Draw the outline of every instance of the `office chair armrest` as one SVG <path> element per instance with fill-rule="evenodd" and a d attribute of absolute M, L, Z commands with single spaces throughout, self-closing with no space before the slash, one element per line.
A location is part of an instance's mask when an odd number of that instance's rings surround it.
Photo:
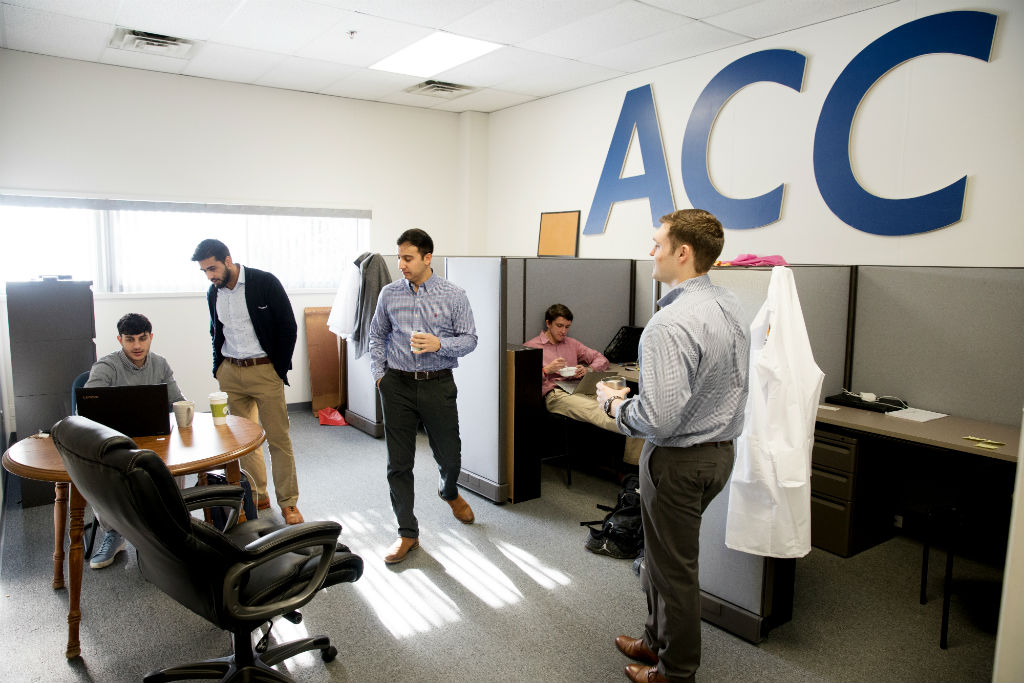
<path fill-rule="evenodd" d="M 321 587 L 329 571 L 341 530 L 341 524 L 328 521 L 318 521 L 289 526 L 270 533 L 246 545 L 241 554 L 244 559 L 234 565 L 227 571 L 224 581 L 224 596 L 226 609 L 233 618 L 249 621 L 262 621 L 283 613 L 297 609 L 307 603 Z M 241 587 L 245 585 L 248 575 L 257 567 L 281 555 L 291 552 L 316 547 L 321 546 L 320 559 L 316 570 L 299 592 L 293 596 L 271 603 L 256 606 L 242 605 L 239 599 Z"/>
<path fill-rule="evenodd" d="M 189 511 L 212 507 L 224 506 L 241 508 L 243 499 L 244 491 L 241 486 L 231 485 L 205 485 L 192 487 L 182 490 L 182 497 Z"/>

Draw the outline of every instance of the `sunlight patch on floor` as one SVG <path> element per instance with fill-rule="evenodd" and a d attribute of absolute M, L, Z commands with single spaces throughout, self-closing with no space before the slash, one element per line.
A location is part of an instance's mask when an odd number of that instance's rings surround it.
<path fill-rule="evenodd" d="M 498 540 L 495 544 L 498 550 L 540 586 L 547 589 L 553 589 L 560 585 L 565 586 L 571 583 L 570 577 L 562 571 L 546 565 L 535 556 L 520 547 Z"/>

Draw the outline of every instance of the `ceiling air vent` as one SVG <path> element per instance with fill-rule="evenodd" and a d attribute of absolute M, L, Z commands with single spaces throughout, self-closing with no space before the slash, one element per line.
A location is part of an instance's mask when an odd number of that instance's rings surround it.
<path fill-rule="evenodd" d="M 457 84 L 432 80 L 428 80 L 404 89 L 406 93 L 433 97 L 451 100 L 472 92 L 476 91 L 478 88 Z"/>
<path fill-rule="evenodd" d="M 118 27 L 108 45 L 113 48 L 181 59 L 187 59 L 195 44 L 195 42 L 175 37 Z"/>

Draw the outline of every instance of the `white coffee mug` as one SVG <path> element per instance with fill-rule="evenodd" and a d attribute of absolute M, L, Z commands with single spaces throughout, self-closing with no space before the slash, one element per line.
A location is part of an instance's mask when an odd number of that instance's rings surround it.
<path fill-rule="evenodd" d="M 191 427 L 194 415 L 194 401 L 188 400 L 181 400 L 173 403 L 173 410 L 177 424 L 180 429 L 186 429 Z"/>
<path fill-rule="evenodd" d="M 213 424 L 220 425 L 226 424 L 226 416 L 230 413 L 227 405 L 228 397 L 226 392 L 218 391 L 209 394 L 210 409 L 213 417 Z"/>

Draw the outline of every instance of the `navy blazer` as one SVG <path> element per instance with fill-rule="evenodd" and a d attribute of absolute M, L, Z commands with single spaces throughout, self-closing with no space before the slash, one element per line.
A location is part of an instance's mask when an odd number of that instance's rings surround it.
<path fill-rule="evenodd" d="M 297 326 L 290 301 L 280 281 L 271 273 L 246 266 L 245 296 L 247 309 L 260 345 L 267 354 L 277 373 L 287 386 L 286 372 L 292 368 L 292 358 L 297 339 Z M 213 342 L 213 372 L 215 377 L 218 368 L 223 360 L 222 347 L 225 339 L 222 322 L 217 318 L 216 307 L 218 288 L 211 284 L 207 297 L 211 320 L 210 331 Z"/>

